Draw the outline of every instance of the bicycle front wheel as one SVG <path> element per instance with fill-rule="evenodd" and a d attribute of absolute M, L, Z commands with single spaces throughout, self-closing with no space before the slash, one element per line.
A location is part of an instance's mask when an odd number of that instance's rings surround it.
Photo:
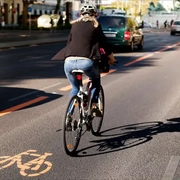
<path fill-rule="evenodd" d="M 102 115 L 99 117 L 95 117 L 93 118 L 91 126 L 92 126 L 91 129 L 92 134 L 96 136 L 98 136 L 101 128 L 104 116 L 105 100 L 104 95 L 104 91 L 102 86 L 100 86 L 100 89 L 98 101 L 98 107 Z"/>
<path fill-rule="evenodd" d="M 63 134 L 63 139 L 64 149 L 67 155 L 74 155 L 79 144 L 80 138 L 81 138 L 82 126 L 81 128 L 82 121 L 82 117 L 80 109 L 81 109 L 79 96 L 75 95 L 70 100 L 67 106 L 66 112 L 64 116 L 63 129 L 62 128 Z"/>

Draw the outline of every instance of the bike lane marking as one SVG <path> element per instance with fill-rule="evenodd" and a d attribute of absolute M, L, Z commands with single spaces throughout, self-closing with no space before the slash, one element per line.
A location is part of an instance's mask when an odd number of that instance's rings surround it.
<path fill-rule="evenodd" d="M 153 56 L 158 53 L 160 53 L 166 50 L 174 47 L 180 45 L 180 42 L 170 45 L 165 46 L 165 48 L 158 50 L 153 53 L 150 53 L 138 58 L 134 60 L 129 62 L 129 63 L 124 64 L 123 66 L 129 66 L 143 60 L 148 59 L 148 58 Z"/>
<path fill-rule="evenodd" d="M 2 111 L 0 111 L 0 117 L 8 114 L 14 111 L 21 109 L 25 107 L 36 103 L 46 99 L 49 97 L 47 96 L 41 96 L 39 97 L 34 99 L 23 103 L 17 105 L 9 108 Z"/>
<path fill-rule="evenodd" d="M 71 89 L 72 87 L 73 86 L 69 85 L 67 86 L 66 86 L 62 88 L 58 89 L 61 91 L 67 91 Z M 111 71 L 110 69 L 108 73 L 102 73 L 101 76 L 102 77 L 107 75 L 116 71 L 116 69 L 111 69 Z M 87 78 L 83 80 L 83 84 L 88 82 L 89 80 L 89 78 Z"/>
<path fill-rule="evenodd" d="M 162 179 L 163 180 L 173 180 L 174 175 L 178 166 L 180 160 L 180 156 L 171 156 L 171 158 L 165 171 L 165 173 Z"/>
<path fill-rule="evenodd" d="M 45 152 L 44 154 L 40 154 L 36 153 L 38 151 L 36 150 L 27 150 L 27 151 L 17 154 L 13 156 L 0 156 L 0 170 L 3 169 L 7 168 L 16 163 L 17 167 L 18 169 L 19 167 L 19 171 L 22 176 L 32 177 L 39 176 L 48 172 L 52 167 L 52 163 L 46 160 L 47 156 L 52 156 L 54 154 Z M 24 162 L 24 156 L 28 156 L 29 157 L 29 161 Z"/>
<path fill-rule="evenodd" d="M 129 66 L 133 64 L 148 58 L 154 55 L 153 53 L 149 54 L 148 54 L 134 60 L 130 62 L 123 65 L 124 66 Z"/>

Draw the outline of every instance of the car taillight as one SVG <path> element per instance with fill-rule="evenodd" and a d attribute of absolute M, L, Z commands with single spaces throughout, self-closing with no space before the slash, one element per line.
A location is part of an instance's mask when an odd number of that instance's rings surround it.
<path fill-rule="evenodd" d="M 172 25 L 172 28 L 176 28 L 176 26 Z"/>
<path fill-rule="evenodd" d="M 130 40 L 131 36 L 129 31 L 125 31 L 124 36 L 124 40 Z"/>

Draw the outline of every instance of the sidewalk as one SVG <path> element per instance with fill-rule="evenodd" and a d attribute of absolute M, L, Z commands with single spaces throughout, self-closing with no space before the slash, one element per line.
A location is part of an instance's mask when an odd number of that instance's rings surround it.
<path fill-rule="evenodd" d="M 51 33 L 48 31 L 37 31 L 19 30 L 0 30 L 0 49 L 6 49 L 18 47 L 29 46 L 44 44 L 53 43 L 64 42 L 67 40 L 69 32 L 69 30 L 58 30 L 55 32 Z"/>

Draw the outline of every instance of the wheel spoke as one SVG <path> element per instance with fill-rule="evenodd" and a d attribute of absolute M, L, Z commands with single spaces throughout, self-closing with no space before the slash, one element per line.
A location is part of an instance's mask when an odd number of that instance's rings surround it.
<path fill-rule="evenodd" d="M 95 136 L 99 135 L 100 130 L 101 128 L 104 115 L 104 94 L 102 86 L 100 89 L 98 106 L 98 107 L 101 112 L 102 116 L 101 114 L 101 117 L 94 117 L 92 121 L 92 128 L 91 130 L 93 135 L 97 135 Z"/>
<path fill-rule="evenodd" d="M 78 146 L 80 140 L 81 134 L 81 127 L 80 125 L 82 120 L 81 119 L 80 106 L 79 101 L 79 97 L 77 96 L 73 96 L 75 97 L 72 97 L 68 104 L 64 120 L 63 133 L 64 148 L 66 153 L 69 155 L 72 155 L 76 150 Z"/>

